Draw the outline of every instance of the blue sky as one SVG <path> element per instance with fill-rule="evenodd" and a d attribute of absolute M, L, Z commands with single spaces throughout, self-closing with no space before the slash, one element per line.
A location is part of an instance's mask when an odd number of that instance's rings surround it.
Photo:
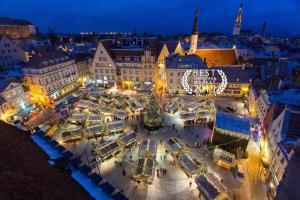
<path fill-rule="evenodd" d="M 135 30 L 143 32 L 169 34 L 182 32 L 183 33 L 191 33 L 193 17 L 196 3 L 195 0 L 71 0 L 0 0 L 0 16 L 8 16 L 18 18 L 25 18 L 31 21 L 38 26 L 41 31 L 46 31 L 50 27 L 59 32 L 72 32 L 74 33 L 90 31 L 100 32 L 117 31 L 129 32 Z M 243 24 L 241 28 L 249 28 L 259 32 L 265 20 L 267 23 L 267 31 L 277 36 L 291 36 L 300 35 L 300 0 L 243 0 L 244 8 Z M 200 14 L 199 21 L 199 32 L 218 32 L 231 33 L 233 24 L 241 0 L 198 0 L 198 5 Z"/>

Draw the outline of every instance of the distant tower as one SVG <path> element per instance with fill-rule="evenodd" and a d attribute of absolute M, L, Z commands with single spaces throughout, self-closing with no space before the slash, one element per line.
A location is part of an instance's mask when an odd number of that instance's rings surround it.
<path fill-rule="evenodd" d="M 193 28 L 193 30 L 191 34 L 190 45 L 189 54 L 193 54 L 195 53 L 197 48 L 198 34 L 198 20 L 199 14 L 198 9 L 196 9 L 195 14 Z"/>
<path fill-rule="evenodd" d="M 233 31 L 233 35 L 239 35 L 240 33 L 241 26 L 242 22 L 242 3 L 241 3 L 236 19 L 234 24 Z"/>
<path fill-rule="evenodd" d="M 261 32 L 261 36 L 264 37 L 265 36 L 267 23 L 265 22 L 264 21 Z"/>

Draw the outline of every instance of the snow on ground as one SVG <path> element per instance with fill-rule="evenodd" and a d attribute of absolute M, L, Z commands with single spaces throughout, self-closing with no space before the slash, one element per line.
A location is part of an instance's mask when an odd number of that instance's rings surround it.
<path fill-rule="evenodd" d="M 111 200 L 111 199 L 108 195 L 103 192 L 101 188 L 100 188 L 90 181 L 90 179 L 89 179 L 78 171 L 79 170 L 73 169 L 72 170 L 72 178 L 76 180 L 91 196 L 97 200 Z"/>
<path fill-rule="evenodd" d="M 62 157 L 58 151 L 56 150 L 44 140 L 38 136 L 36 135 L 32 135 L 31 137 L 34 142 L 48 154 L 51 159 L 56 159 L 60 157 Z"/>

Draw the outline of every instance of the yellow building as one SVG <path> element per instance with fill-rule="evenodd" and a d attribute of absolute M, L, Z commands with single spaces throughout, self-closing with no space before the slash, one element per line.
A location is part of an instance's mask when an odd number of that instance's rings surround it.
<path fill-rule="evenodd" d="M 54 102 L 58 100 L 78 87 L 76 81 L 78 77 L 76 73 L 76 65 L 75 60 L 71 58 L 67 55 L 61 52 L 56 51 L 54 52 L 40 53 L 33 55 L 23 69 L 24 73 L 24 81 L 29 89 L 31 96 L 32 102 L 40 104 L 46 106 L 51 106 Z"/>

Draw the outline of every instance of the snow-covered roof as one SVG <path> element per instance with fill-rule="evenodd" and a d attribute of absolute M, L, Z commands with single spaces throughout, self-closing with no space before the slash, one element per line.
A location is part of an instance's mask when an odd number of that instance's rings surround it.
<path fill-rule="evenodd" d="M 119 118 L 123 119 L 127 117 L 127 112 L 123 110 L 116 109 L 115 111 L 114 109 L 113 115 Z"/>
<path fill-rule="evenodd" d="M 77 122 L 81 122 L 85 121 L 86 115 L 83 113 L 76 114 L 78 113 L 74 114 L 72 114 L 68 119 L 68 121 Z"/>
<path fill-rule="evenodd" d="M 93 122 L 97 121 L 101 121 L 101 116 L 100 115 L 92 114 L 88 116 L 87 120 Z"/>
<path fill-rule="evenodd" d="M 180 118 L 184 120 L 195 120 L 196 116 L 197 115 L 193 112 L 183 112 L 180 114 Z"/>
<path fill-rule="evenodd" d="M 92 134 L 96 133 L 100 133 L 103 132 L 103 126 L 100 124 L 96 124 L 98 125 L 92 125 L 85 128 L 85 132 L 88 133 L 94 133 Z"/>
<path fill-rule="evenodd" d="M 157 151 L 157 144 L 158 146 L 157 140 L 149 139 L 145 139 L 147 140 L 144 140 L 140 143 L 139 148 L 138 155 L 141 156 L 155 156 Z"/>
<path fill-rule="evenodd" d="M 114 131 L 119 130 L 124 128 L 124 122 L 122 121 L 111 121 L 113 122 L 109 122 L 107 125 L 109 130 Z"/>

